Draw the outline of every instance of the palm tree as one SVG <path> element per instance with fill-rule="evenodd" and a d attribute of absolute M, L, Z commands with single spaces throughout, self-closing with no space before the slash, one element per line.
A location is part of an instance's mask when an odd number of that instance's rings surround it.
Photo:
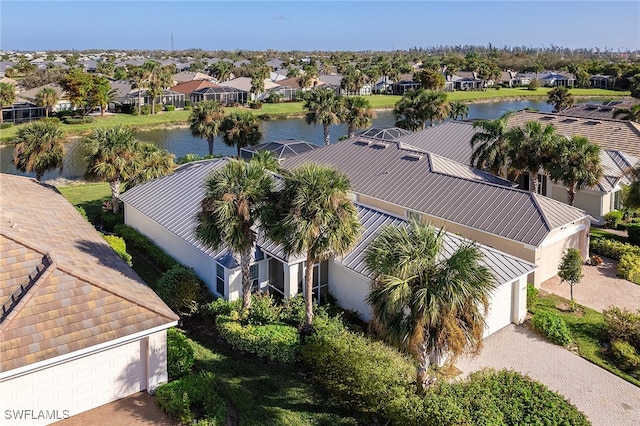
<path fill-rule="evenodd" d="M 133 129 L 121 126 L 95 129 L 91 135 L 84 140 L 85 149 L 88 154 L 86 158 L 88 164 L 87 177 L 94 180 L 109 182 L 111 188 L 113 212 L 119 213 L 119 196 L 122 182 L 126 182 L 136 176 L 141 168 L 138 143 L 135 138 Z"/>
<path fill-rule="evenodd" d="M 56 169 L 63 170 L 64 150 L 62 143 L 63 134 L 56 123 L 40 121 L 35 121 L 18 129 L 15 139 L 16 144 L 13 153 L 13 161 L 16 168 L 22 172 L 35 172 L 37 181 L 41 181 L 42 177 L 47 171 Z"/>
<path fill-rule="evenodd" d="M 346 176 L 333 168 L 307 163 L 285 175 L 284 186 L 278 197 L 278 204 L 267 221 L 267 233 L 273 240 L 282 244 L 286 253 L 298 255 L 306 255 L 305 271 L 305 298 L 306 304 L 305 331 L 310 333 L 313 322 L 313 311 L 312 307 L 314 271 L 314 264 L 346 253 L 359 238 L 361 229 L 357 211 L 349 195 L 350 183 Z"/>
<path fill-rule="evenodd" d="M 137 89 L 138 99 L 138 115 L 142 114 L 141 113 L 142 99 L 142 90 L 147 87 L 148 83 L 149 75 L 148 71 L 141 67 L 134 67 L 130 72 L 130 76 L 133 83 L 131 87 Z"/>
<path fill-rule="evenodd" d="M 558 86 L 550 91 L 549 90 L 547 103 L 554 105 L 555 111 L 559 112 L 569 108 L 575 104 L 575 100 L 566 87 L 562 86 Z"/>
<path fill-rule="evenodd" d="M 416 90 L 408 90 L 394 106 L 394 114 L 397 121 L 396 126 L 412 131 L 424 128 L 424 126 L 426 119 L 424 108 L 424 99 L 426 96 L 426 91 L 422 89 Z"/>
<path fill-rule="evenodd" d="M 368 99 L 361 97 L 348 97 L 344 99 L 344 107 L 342 121 L 346 123 L 348 128 L 348 137 L 351 138 L 355 136 L 355 129 L 363 129 L 372 126 L 372 119 L 376 117 L 376 113 L 371 107 L 371 105 Z"/>
<path fill-rule="evenodd" d="M 515 113 L 509 112 L 504 114 L 500 118 L 493 120 L 479 120 L 473 123 L 473 127 L 482 129 L 474 134 L 470 142 L 473 151 L 470 161 L 472 166 L 479 169 L 491 170 L 492 172 L 505 178 L 507 177 L 507 172 L 506 168 L 509 162 L 509 150 L 507 136 L 507 125 L 508 119 Z"/>
<path fill-rule="evenodd" d="M 15 102 L 16 96 L 15 87 L 11 84 L 3 82 L 0 82 L 0 123 L 4 122 L 3 121 L 3 115 L 1 111 L 2 107 L 6 106 L 11 105 Z"/>
<path fill-rule="evenodd" d="M 538 122 L 534 121 L 530 121 L 525 123 L 524 127 L 515 127 L 508 130 L 506 135 L 509 146 L 509 154 L 510 162 L 518 176 L 524 171 L 528 172 L 530 181 L 529 188 L 531 192 L 538 193 L 538 189 L 539 185 L 538 180 L 539 171 L 548 165 L 551 153 L 558 141 L 558 137 L 552 124 L 544 127 Z"/>
<path fill-rule="evenodd" d="M 313 124 L 322 123 L 324 132 L 324 146 L 330 145 L 330 136 L 329 129 L 330 125 L 339 123 L 342 112 L 342 104 L 339 97 L 333 89 L 315 89 L 305 94 L 304 99 L 303 108 L 306 110 L 305 117 L 307 124 Z"/>
<path fill-rule="evenodd" d="M 219 61 L 209 67 L 208 72 L 220 82 L 223 82 L 229 79 L 231 74 L 234 67 L 232 62 L 226 61 Z"/>
<path fill-rule="evenodd" d="M 556 182 L 560 181 L 567 187 L 568 203 L 573 207 L 576 191 L 586 187 L 593 186 L 597 184 L 603 175 L 600 156 L 601 149 L 598 145 L 590 143 L 587 138 L 580 136 L 574 136 L 570 138 L 563 137 L 558 139 L 558 143 L 554 149 L 546 168 L 552 180 Z"/>
<path fill-rule="evenodd" d="M 435 120 L 440 121 L 446 119 L 450 113 L 450 106 L 447 100 L 447 93 L 436 91 L 427 91 L 423 101 L 424 105 L 423 107 L 425 115 L 424 114 L 425 119 L 430 121 L 432 127 Z"/>
<path fill-rule="evenodd" d="M 151 143 L 137 143 L 136 153 L 138 157 L 137 161 L 140 165 L 137 172 L 129 179 L 124 183 L 127 190 L 138 184 L 170 174 L 175 170 L 174 155 L 163 149 L 158 148 L 157 146 Z"/>
<path fill-rule="evenodd" d="M 224 111 L 220 104 L 214 100 L 208 100 L 196 104 L 193 108 L 189 118 L 191 132 L 194 137 L 198 137 L 206 139 L 208 143 L 208 149 L 209 155 L 213 155 L 213 146 L 215 136 L 219 133 L 221 124 L 224 116 Z"/>
<path fill-rule="evenodd" d="M 49 113 L 58 101 L 58 95 L 56 91 L 53 87 L 43 87 L 36 95 L 36 103 L 37 105 L 45 108 L 46 117 L 49 117 Z"/>
<path fill-rule="evenodd" d="M 454 120 L 459 120 L 457 119 L 463 120 L 469 116 L 469 110 L 468 106 L 460 101 L 453 101 L 449 103 L 450 107 L 449 117 Z"/>
<path fill-rule="evenodd" d="M 267 170 L 276 173 L 282 173 L 278 159 L 274 156 L 272 152 L 268 150 L 259 150 L 253 154 L 251 160 L 260 164 Z"/>
<path fill-rule="evenodd" d="M 415 220 L 405 226 L 384 228 L 365 250 L 365 262 L 373 277 L 372 287 L 366 301 L 372 308 L 372 327 L 387 343 L 413 354 L 417 360 L 417 386 L 421 392 L 436 380 L 430 376 L 430 366 L 439 364 L 443 356 L 451 355 L 451 361 L 464 352 L 480 350 L 483 335 L 489 295 L 494 287 L 491 272 L 480 263 L 482 254 L 473 243 L 464 243 L 445 260 L 443 250 L 443 230 L 437 231 L 430 225 Z"/>
<path fill-rule="evenodd" d="M 273 191 L 274 183 L 272 176 L 257 162 L 246 162 L 236 159 L 231 159 L 223 166 L 212 173 L 207 179 L 205 185 L 205 196 L 201 204 L 202 209 L 197 218 L 198 223 L 196 229 L 197 236 L 204 243 L 212 247 L 218 247 L 223 244 L 239 256 L 241 269 L 243 298 L 242 305 L 242 310 L 247 312 L 251 305 L 251 290 L 250 271 L 251 251 L 255 245 L 256 233 L 254 226 L 261 215 L 261 211 L 265 206 L 268 195 Z"/>
<path fill-rule="evenodd" d="M 240 159 L 240 150 L 245 147 L 257 144 L 262 138 L 262 133 L 258 119 L 254 115 L 249 112 L 235 112 L 225 117 L 221 122 L 220 129 L 223 135 L 224 143 L 228 146 L 237 148 L 237 155 Z"/>
<path fill-rule="evenodd" d="M 634 121 L 640 123 L 640 104 L 631 106 L 630 108 L 619 108 L 613 111 L 613 118 L 624 120 Z"/>

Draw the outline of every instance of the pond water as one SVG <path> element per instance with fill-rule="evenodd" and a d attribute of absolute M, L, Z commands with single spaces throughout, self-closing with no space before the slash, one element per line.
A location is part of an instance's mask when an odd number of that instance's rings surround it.
<path fill-rule="evenodd" d="M 208 151 L 207 144 L 204 139 L 192 137 L 189 128 L 174 128 L 140 131 L 136 134 L 140 140 L 150 142 L 173 153 L 178 158 L 189 153 L 194 153 L 200 155 L 206 155 Z M 294 119 L 262 121 L 263 142 L 292 138 L 307 141 L 319 145 L 323 145 L 323 129 L 321 125 L 307 125 L 304 119 Z M 543 112 L 549 112 L 554 108 L 543 101 L 521 100 L 473 104 L 469 105 L 469 119 L 494 119 L 509 111 L 515 111 L 527 108 L 533 108 Z M 66 153 L 62 175 L 56 171 L 49 172 L 44 175 L 43 180 L 55 179 L 59 177 L 70 179 L 81 179 L 86 169 L 85 155 L 80 138 L 76 137 L 65 143 Z M 24 174 L 17 171 L 12 163 L 12 154 L 13 146 L 2 146 L 0 150 L 0 172 L 14 174 Z M 395 122 L 392 110 L 379 111 L 373 125 L 377 127 L 386 127 L 393 126 Z M 214 141 L 214 154 L 236 156 L 236 148 L 225 146 L 220 136 Z M 347 132 L 345 125 L 335 125 L 330 128 L 331 140 L 335 141 Z"/>

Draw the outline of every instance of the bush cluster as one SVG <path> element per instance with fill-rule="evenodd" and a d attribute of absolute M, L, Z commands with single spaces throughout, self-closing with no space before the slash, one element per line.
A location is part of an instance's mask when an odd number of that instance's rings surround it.
<path fill-rule="evenodd" d="M 175 111 L 176 107 L 173 105 L 165 105 L 164 108 L 165 111 Z"/>
<path fill-rule="evenodd" d="M 634 283 L 640 284 L 640 247 L 627 243 L 623 243 L 615 240 L 598 238 L 591 240 L 590 247 L 592 251 L 601 255 L 607 257 L 620 261 L 617 271 L 617 275 Z"/>
<path fill-rule="evenodd" d="M 606 335 L 609 340 L 622 340 L 634 345 L 635 349 L 640 353 L 640 310 L 634 313 L 628 310 L 614 307 L 603 311 Z"/>
<path fill-rule="evenodd" d="M 631 244 L 638 246 L 640 245 L 640 224 L 635 222 L 634 222 L 626 226 L 627 227 L 628 237 Z"/>
<path fill-rule="evenodd" d="M 627 372 L 634 377 L 640 378 L 640 356 L 634 347 L 628 342 L 621 340 L 615 340 L 611 342 L 611 355 L 617 366 L 622 370 Z"/>
<path fill-rule="evenodd" d="M 84 117 L 67 117 L 64 119 L 64 123 L 70 125 L 92 123 L 95 121 L 95 118 L 90 116 L 86 116 Z"/>
<path fill-rule="evenodd" d="M 279 362 L 286 363 L 293 363 L 298 357 L 300 346 L 300 339 L 298 329 L 287 325 L 281 324 L 253 325 L 249 324 L 243 325 L 239 320 L 238 316 L 218 315 L 215 322 L 217 330 L 226 342 L 236 349 L 255 354 L 260 357 Z"/>
<path fill-rule="evenodd" d="M 535 288 L 536 287 L 532 284 L 527 284 L 527 303 L 526 301 L 528 311 L 533 312 L 533 310 L 538 301 L 539 295 L 539 290 Z"/>
<path fill-rule="evenodd" d="M 129 246 L 137 250 L 146 254 L 161 270 L 165 271 L 178 264 L 175 260 L 149 239 L 131 227 L 123 224 L 114 225 L 114 232 L 123 238 Z"/>
<path fill-rule="evenodd" d="M 167 329 L 167 367 L 169 378 L 169 380 L 174 380 L 190 373 L 194 363 L 194 352 L 185 335 L 180 331 L 174 328 Z"/>
<path fill-rule="evenodd" d="M 39 120 L 42 122 L 48 123 L 52 123 L 57 125 L 60 123 L 60 119 L 57 117 L 46 117 Z"/>
<path fill-rule="evenodd" d="M 225 401 L 216 391 L 215 379 L 212 373 L 204 372 L 197 375 L 189 375 L 177 380 L 159 386 L 156 390 L 156 403 L 173 418 L 184 424 L 208 425 L 213 426 L 226 424 L 227 410 Z"/>
<path fill-rule="evenodd" d="M 640 284 L 640 256 L 630 253 L 626 253 L 628 254 L 623 255 L 619 262 L 617 270 L 617 275 L 633 283 Z"/>
<path fill-rule="evenodd" d="M 4 123 L 0 123 L 0 129 L 6 129 L 10 128 L 14 126 L 14 124 L 10 122 L 2 122 Z"/>
<path fill-rule="evenodd" d="M 118 255 L 130 266 L 132 266 L 132 259 L 131 255 L 127 252 L 126 248 L 126 244 L 123 238 L 113 235 L 102 235 L 107 242 Z"/>
<path fill-rule="evenodd" d="M 200 305 L 206 301 L 207 291 L 205 285 L 196 274 L 194 270 L 181 265 L 175 265 L 164 273 L 157 282 L 155 290 L 159 297 L 175 312 L 184 316 L 190 316 L 197 312 Z"/>
<path fill-rule="evenodd" d="M 617 229 L 618 225 L 623 221 L 624 212 L 620 210 L 614 210 L 604 215 L 604 228 Z"/>
<path fill-rule="evenodd" d="M 119 213 L 115 213 L 111 210 L 100 210 L 100 221 L 101 229 L 106 232 L 114 232 L 117 225 L 124 223 L 124 213 L 121 209 Z"/>
<path fill-rule="evenodd" d="M 538 331 L 552 342 L 559 345 L 568 345 L 572 340 L 570 332 L 563 318 L 550 312 L 541 311 L 536 313 L 533 317 L 532 324 L 537 331 Z"/>

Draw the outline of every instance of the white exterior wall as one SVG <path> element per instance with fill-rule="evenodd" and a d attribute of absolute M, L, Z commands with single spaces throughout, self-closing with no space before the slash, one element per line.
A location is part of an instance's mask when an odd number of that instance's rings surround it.
<path fill-rule="evenodd" d="M 148 351 L 147 374 L 147 391 L 152 392 L 161 384 L 168 382 L 167 359 L 167 335 L 166 330 L 152 334 L 147 339 Z"/>
<path fill-rule="evenodd" d="M 370 280 L 363 276 L 350 270 L 339 263 L 335 259 L 329 261 L 328 267 L 329 281 L 329 292 L 334 296 L 341 307 L 358 312 L 361 318 L 366 321 L 371 320 L 371 310 L 365 301 L 370 289 Z"/>
<path fill-rule="evenodd" d="M 216 294 L 216 262 L 206 254 L 167 230 L 132 207 L 125 204 L 125 223 L 134 228 L 152 240 L 165 251 L 179 262 L 194 269 L 196 273 L 205 283 L 211 292 Z"/>
<path fill-rule="evenodd" d="M 537 289 L 545 281 L 557 275 L 559 263 L 567 249 L 572 248 L 576 248 L 580 250 L 585 261 L 588 255 L 588 236 L 590 228 L 588 218 L 584 220 L 553 231 L 544 240 L 536 251 L 536 256 L 535 263 L 538 267 L 535 273 L 535 278 L 533 283 Z"/>
<path fill-rule="evenodd" d="M 225 269 L 227 287 L 226 289 L 229 301 L 234 301 L 242 297 L 242 275 L 240 267 L 231 270 Z M 269 259 L 265 259 L 258 262 L 258 273 L 259 289 L 264 290 L 269 282 Z"/>

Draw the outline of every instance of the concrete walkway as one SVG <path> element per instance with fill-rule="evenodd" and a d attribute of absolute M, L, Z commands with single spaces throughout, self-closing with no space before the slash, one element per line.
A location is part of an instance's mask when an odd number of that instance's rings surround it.
<path fill-rule="evenodd" d="M 484 368 L 511 369 L 527 375 L 534 379 L 543 383 L 552 390 L 560 393 L 581 411 L 586 414 L 594 426 L 636 426 L 640 424 L 640 388 L 575 355 L 562 347 L 547 342 L 522 326 L 516 326 L 512 324 L 487 338 L 480 356 L 473 358 L 464 358 L 458 361 L 457 367 L 466 374 Z"/>
<path fill-rule="evenodd" d="M 611 306 L 628 309 L 634 311 L 640 309 L 640 285 L 635 284 L 616 276 L 618 261 L 602 257 L 604 262 L 601 266 L 583 266 L 583 278 L 573 289 L 574 299 L 577 303 L 591 308 L 601 312 Z M 547 292 L 556 294 L 567 299 L 570 299 L 570 286 L 566 283 L 560 283 L 560 278 L 557 276 L 542 283 L 541 289 Z"/>

